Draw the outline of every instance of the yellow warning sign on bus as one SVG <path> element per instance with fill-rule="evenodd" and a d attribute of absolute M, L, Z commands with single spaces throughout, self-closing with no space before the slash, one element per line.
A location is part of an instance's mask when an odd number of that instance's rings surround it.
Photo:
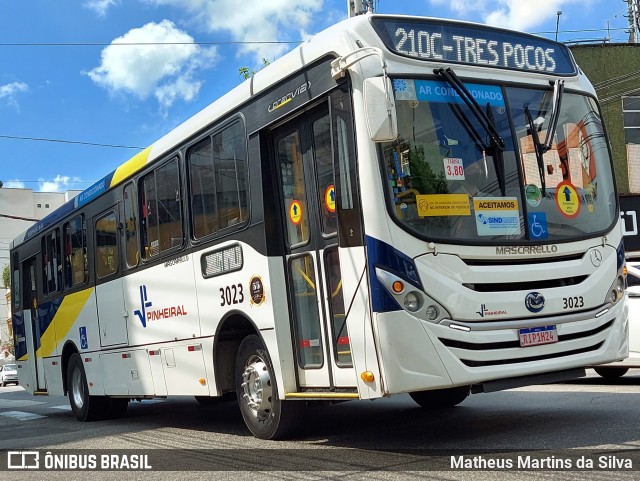
<path fill-rule="evenodd" d="M 420 217 L 439 216 L 452 216 L 471 215 L 470 208 L 469 198 L 467 194 L 427 194 L 423 195 L 416 195 L 417 212 Z"/>
<path fill-rule="evenodd" d="M 562 215 L 568 218 L 575 218 L 579 213 L 581 205 L 578 193 L 575 187 L 569 182 L 565 181 L 557 185 L 555 196 L 556 205 Z"/>
<path fill-rule="evenodd" d="M 289 217 L 292 223 L 296 225 L 300 223 L 302 216 L 302 207 L 300 201 L 294 200 L 290 203 L 289 210 Z"/>
<path fill-rule="evenodd" d="M 327 210 L 331 213 L 335 212 L 336 207 L 335 196 L 335 188 L 333 184 L 331 184 L 326 188 L 325 195 L 325 204 L 327 208 Z"/>

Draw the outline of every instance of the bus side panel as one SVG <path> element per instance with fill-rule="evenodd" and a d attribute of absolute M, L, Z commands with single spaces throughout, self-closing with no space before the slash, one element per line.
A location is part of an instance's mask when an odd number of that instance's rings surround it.
<path fill-rule="evenodd" d="M 162 343 L 176 340 L 196 338 L 201 336 L 194 274 L 191 259 L 192 254 L 186 254 L 149 268 L 131 273 L 122 279 L 127 315 L 127 325 L 129 337 L 129 345 L 144 345 L 152 343 Z"/>
<path fill-rule="evenodd" d="M 364 381 L 357 375 L 358 389 L 361 398 L 367 399 L 380 397 L 384 394 L 380 369 L 374 341 L 373 325 L 371 317 L 370 299 L 366 274 L 366 262 L 364 249 L 359 247 L 340 248 L 339 253 L 345 304 L 348 310 L 347 315 L 347 327 L 354 366 L 357 374 L 368 371 L 374 373 L 374 381 L 368 383 Z"/>
<path fill-rule="evenodd" d="M 63 385 L 63 378 L 61 374 L 61 360 L 60 356 L 55 356 L 44 359 L 44 366 L 45 378 L 47 382 L 47 391 L 49 395 L 56 396 L 64 396 Z"/>
<path fill-rule="evenodd" d="M 26 390 L 31 393 L 35 391 L 35 375 L 34 368 L 35 356 L 32 349 L 27 346 L 33 346 L 31 331 L 28 327 L 31 322 L 31 316 L 29 311 L 25 310 L 13 314 L 13 323 L 15 346 L 16 350 L 15 353 L 16 363 L 18 367 L 18 376 L 20 385 Z"/>

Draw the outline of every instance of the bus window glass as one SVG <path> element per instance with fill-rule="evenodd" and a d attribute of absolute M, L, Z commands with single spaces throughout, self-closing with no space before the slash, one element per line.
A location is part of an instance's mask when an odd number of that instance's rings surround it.
<path fill-rule="evenodd" d="M 88 281 L 88 260 L 86 254 L 86 236 L 84 226 L 84 215 L 80 215 L 64 225 L 65 264 L 64 268 L 65 272 L 65 284 L 68 288 Z"/>
<path fill-rule="evenodd" d="M 337 229 L 336 202 L 336 192 L 333 171 L 333 158 L 331 142 L 330 119 L 327 114 L 313 123 L 313 138 L 317 177 L 317 186 L 319 197 L 320 214 L 321 224 L 323 234 L 328 235 L 335 233 Z"/>
<path fill-rule="evenodd" d="M 183 242 L 183 232 L 182 228 L 180 183 L 177 158 L 155 170 L 142 179 L 142 186 L 141 203 L 142 213 L 141 232 L 143 241 L 145 258 L 150 258 L 170 249 L 181 246 Z"/>
<path fill-rule="evenodd" d="M 243 130 L 238 122 L 218 133 L 213 136 L 213 160 L 215 172 L 216 205 L 218 210 L 218 222 L 221 229 L 242 223 L 246 220 L 247 197 L 246 180 L 246 167 L 245 138 Z"/>
<path fill-rule="evenodd" d="M 283 205 L 286 221 L 289 246 L 300 245 L 309 241 L 309 222 L 307 210 L 305 182 L 304 181 L 303 158 L 301 152 L 299 135 L 296 131 L 279 140 L 277 144 L 277 153 L 283 192 Z"/>
<path fill-rule="evenodd" d="M 340 187 L 339 195 L 338 199 L 340 203 L 340 207 L 345 210 L 353 209 L 353 190 L 351 180 L 352 173 L 350 171 L 350 145 L 349 141 L 351 133 L 346 122 L 341 116 L 336 117 L 336 131 L 337 157 L 339 165 Z"/>
<path fill-rule="evenodd" d="M 123 194 L 124 201 L 125 229 L 125 249 L 127 265 L 129 267 L 137 266 L 139 258 L 137 239 L 137 224 L 135 206 L 134 187 L 132 182 L 125 187 Z"/>
<path fill-rule="evenodd" d="M 339 254 L 337 245 L 326 249 L 324 254 L 325 270 L 327 278 L 330 310 L 334 356 L 336 364 L 344 367 L 352 365 L 352 361 L 350 343 L 346 325 L 345 305 L 343 296 L 342 281 L 339 260 Z"/>
<path fill-rule="evenodd" d="M 98 278 L 102 278 L 114 273 L 117 271 L 118 265 L 117 232 L 117 218 L 115 213 L 111 212 L 96 221 L 95 227 L 96 239 L 96 265 Z"/>
<path fill-rule="evenodd" d="M 602 122 L 593 100 L 583 95 L 563 93 L 557 126 L 548 151 L 535 153 L 535 140 L 545 141 L 547 127 L 552 119 L 554 91 L 552 87 L 545 89 L 502 88 L 495 85 L 471 83 L 465 85 L 504 142 L 504 149 L 500 147 L 489 131 L 449 84 L 440 80 L 395 79 L 393 83 L 396 100 L 399 134 L 398 140 L 383 145 L 385 176 L 392 215 L 407 229 L 428 239 L 439 239 L 447 242 L 534 241 L 546 242 L 570 239 L 605 230 L 614 222 L 615 201 L 609 153 L 604 137 Z"/>
<path fill-rule="evenodd" d="M 314 261 L 311 255 L 306 254 L 291 261 L 291 270 L 293 297 L 292 309 L 296 325 L 297 339 L 299 343 L 298 348 L 298 360 L 300 367 L 304 368 L 321 366 L 323 362 L 323 353 L 319 312 L 318 308 L 315 271 Z"/>
<path fill-rule="evenodd" d="M 190 150 L 188 157 L 191 192 L 191 207 L 194 235 L 196 239 L 212 234 L 229 227 L 244 223 L 247 219 L 248 206 L 247 183 L 247 165 L 244 129 L 242 123 L 236 122 L 203 141 Z"/>
<path fill-rule="evenodd" d="M 20 306 L 20 293 L 21 291 L 20 278 L 19 259 L 17 254 L 13 254 L 13 265 L 14 269 L 12 273 L 11 292 L 12 293 L 13 307 L 16 311 Z"/>
<path fill-rule="evenodd" d="M 219 229 L 217 219 L 217 210 L 216 206 L 214 170 L 212 163 L 212 143 L 210 138 L 207 138 L 190 150 L 188 158 L 189 162 L 189 173 L 191 189 L 191 209 L 194 237 L 197 239 L 213 233 Z"/>
<path fill-rule="evenodd" d="M 43 287 L 43 291 L 44 295 L 52 294 L 62 289 L 62 269 L 59 228 L 53 231 L 42 238 L 42 257 Z"/>

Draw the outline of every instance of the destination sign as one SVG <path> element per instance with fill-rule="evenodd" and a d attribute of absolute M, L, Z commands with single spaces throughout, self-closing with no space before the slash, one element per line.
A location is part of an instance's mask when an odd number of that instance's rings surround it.
<path fill-rule="evenodd" d="M 577 70 L 569 49 L 565 45 L 532 35 L 493 28 L 488 26 L 463 24 L 442 20 L 432 20 L 394 19 L 381 17 L 371 19 L 373 26 L 385 44 L 387 48 L 396 53 L 418 59 L 474 65 L 560 75 L 575 75 Z"/>

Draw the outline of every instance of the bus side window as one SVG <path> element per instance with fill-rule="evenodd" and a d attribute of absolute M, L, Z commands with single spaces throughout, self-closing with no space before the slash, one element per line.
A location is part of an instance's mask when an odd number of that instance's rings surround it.
<path fill-rule="evenodd" d="M 57 227 L 54 231 L 42 237 L 42 261 L 43 283 L 43 294 L 48 295 L 60 291 L 62 287 L 63 269 L 61 251 L 60 232 Z"/>
<path fill-rule="evenodd" d="M 117 220 L 115 212 L 111 212 L 96 221 L 95 227 L 96 243 L 96 265 L 98 278 L 102 278 L 117 272 L 119 259 L 117 245 Z"/>
<path fill-rule="evenodd" d="M 86 232 L 84 226 L 84 213 L 72 219 L 70 222 L 64 224 L 63 233 L 64 233 L 65 259 L 64 266 L 65 276 L 65 286 L 69 288 L 88 281 L 88 267 L 86 255 Z"/>
<path fill-rule="evenodd" d="M 139 259 L 137 236 L 136 203 L 135 205 L 134 186 L 132 182 L 124 188 L 124 206 L 125 242 L 125 248 L 127 267 L 134 267 L 138 265 Z"/>
<path fill-rule="evenodd" d="M 183 242 L 183 231 L 181 213 L 181 199 L 180 180 L 177 159 L 173 159 L 142 178 L 140 186 L 141 190 L 140 205 L 142 213 L 141 232 L 144 258 L 148 259 L 172 248 L 181 246 Z"/>

